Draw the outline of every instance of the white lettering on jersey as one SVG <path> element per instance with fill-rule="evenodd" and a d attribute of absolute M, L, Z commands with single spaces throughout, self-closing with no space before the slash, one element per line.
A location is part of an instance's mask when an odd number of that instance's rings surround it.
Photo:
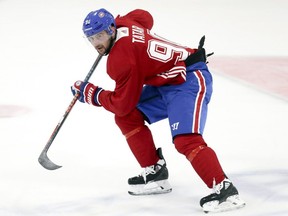
<path fill-rule="evenodd" d="M 144 29 L 136 26 L 134 24 L 132 27 L 132 43 L 136 42 L 145 43 L 145 40 Z"/>

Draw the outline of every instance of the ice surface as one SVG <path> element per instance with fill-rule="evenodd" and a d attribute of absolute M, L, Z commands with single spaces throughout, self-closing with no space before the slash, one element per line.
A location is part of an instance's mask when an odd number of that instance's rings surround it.
<path fill-rule="evenodd" d="M 103 7 L 115 14 L 124 14 L 135 8 L 143 8 L 149 10 L 155 18 L 154 30 L 165 37 L 190 46 L 196 46 L 201 36 L 206 35 L 206 46 L 208 51 L 215 51 L 215 55 L 224 56 L 287 56 L 288 52 L 287 10 L 288 2 L 283 0 L 239 0 L 231 1 L 227 0 L 211 1 L 206 0 L 152 1 L 125 0 L 121 1 L 103 0 L 94 1 L 42 0 L 10 1 L 1 0 L 0 5 L 0 96 L 0 117 L 6 113 L 7 118 L 0 118 L 0 216 L 42 216 L 147 215 L 204 215 L 198 203 L 200 198 L 210 193 L 183 156 L 178 154 L 171 143 L 168 122 L 163 121 L 151 126 L 157 146 L 162 147 L 167 161 L 173 190 L 171 194 L 145 197 L 134 197 L 127 194 L 127 178 L 137 174 L 141 171 L 113 120 L 113 115 L 103 109 L 77 103 L 56 138 L 48 153 L 51 160 L 64 167 L 55 171 L 44 170 L 37 162 L 38 157 L 59 120 L 72 99 L 69 86 L 78 79 L 84 79 L 98 54 L 83 39 L 81 29 L 82 20 L 88 12 Z M 239 190 L 241 196 L 247 203 L 246 207 L 237 211 L 218 214 L 220 215 L 263 216 L 288 215 L 288 181 L 287 136 L 288 102 L 221 74 L 214 73 L 214 93 L 210 106 L 205 134 L 206 141 L 216 151 L 224 169 Z M 105 73 L 105 57 L 96 70 L 91 81 L 107 89 L 113 89 L 114 85 Z"/>

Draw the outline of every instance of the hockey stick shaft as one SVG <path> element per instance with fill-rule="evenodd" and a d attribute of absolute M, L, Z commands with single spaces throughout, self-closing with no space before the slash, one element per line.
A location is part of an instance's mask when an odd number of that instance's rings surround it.
<path fill-rule="evenodd" d="M 38 159 L 39 163 L 45 168 L 49 170 L 54 170 L 60 168 L 61 166 L 55 164 L 48 158 L 47 153 L 54 140 L 64 123 L 71 111 L 77 101 L 78 97 L 79 97 L 79 93 L 76 93 L 73 99 L 66 110 L 64 114 L 58 123 L 54 130 L 45 146 L 40 155 Z M 102 57 L 103 56 L 99 54 L 95 61 L 90 70 L 86 76 L 84 80 L 84 82 L 88 82 L 93 73 L 95 69 L 99 63 Z"/>

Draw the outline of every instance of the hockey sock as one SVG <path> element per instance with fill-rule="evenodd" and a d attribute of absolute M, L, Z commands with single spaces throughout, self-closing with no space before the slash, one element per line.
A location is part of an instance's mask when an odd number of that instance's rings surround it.
<path fill-rule="evenodd" d="M 128 138 L 127 141 L 130 148 L 138 162 L 143 168 L 149 166 L 156 164 L 159 159 L 158 154 L 157 156 L 156 148 L 154 144 L 151 132 L 147 126 L 143 126 L 143 127 L 139 129 L 139 132 Z"/>
<path fill-rule="evenodd" d="M 184 135 L 179 135 L 175 137 L 174 142 L 176 148 L 178 152 L 185 155 L 190 162 L 196 172 L 209 188 L 213 188 L 213 181 L 215 180 L 217 184 L 224 180 L 225 175 L 219 162 L 216 154 L 213 149 L 207 146 L 204 140 L 200 134 L 188 134 Z"/>
<path fill-rule="evenodd" d="M 126 138 L 128 144 L 133 154 L 142 168 L 149 166 L 156 164 L 159 159 L 150 129 L 145 125 L 144 121 L 144 117 L 138 109 L 134 109 L 129 115 L 120 117 L 115 115 L 115 120 L 122 133 Z"/>

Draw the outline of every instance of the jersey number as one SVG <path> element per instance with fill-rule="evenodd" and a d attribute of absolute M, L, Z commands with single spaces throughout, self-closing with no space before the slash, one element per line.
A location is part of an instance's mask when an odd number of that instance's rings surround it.
<path fill-rule="evenodd" d="M 155 39 L 150 39 L 148 43 L 148 47 L 147 51 L 150 58 L 163 62 L 167 62 L 172 59 L 176 57 L 176 61 L 183 60 L 187 59 L 188 53 L 183 47 L 180 47 L 171 43 L 167 41 L 162 41 Z M 153 35 L 151 36 L 155 37 L 155 35 Z M 162 38 L 161 38 L 162 40 L 164 39 Z"/>

